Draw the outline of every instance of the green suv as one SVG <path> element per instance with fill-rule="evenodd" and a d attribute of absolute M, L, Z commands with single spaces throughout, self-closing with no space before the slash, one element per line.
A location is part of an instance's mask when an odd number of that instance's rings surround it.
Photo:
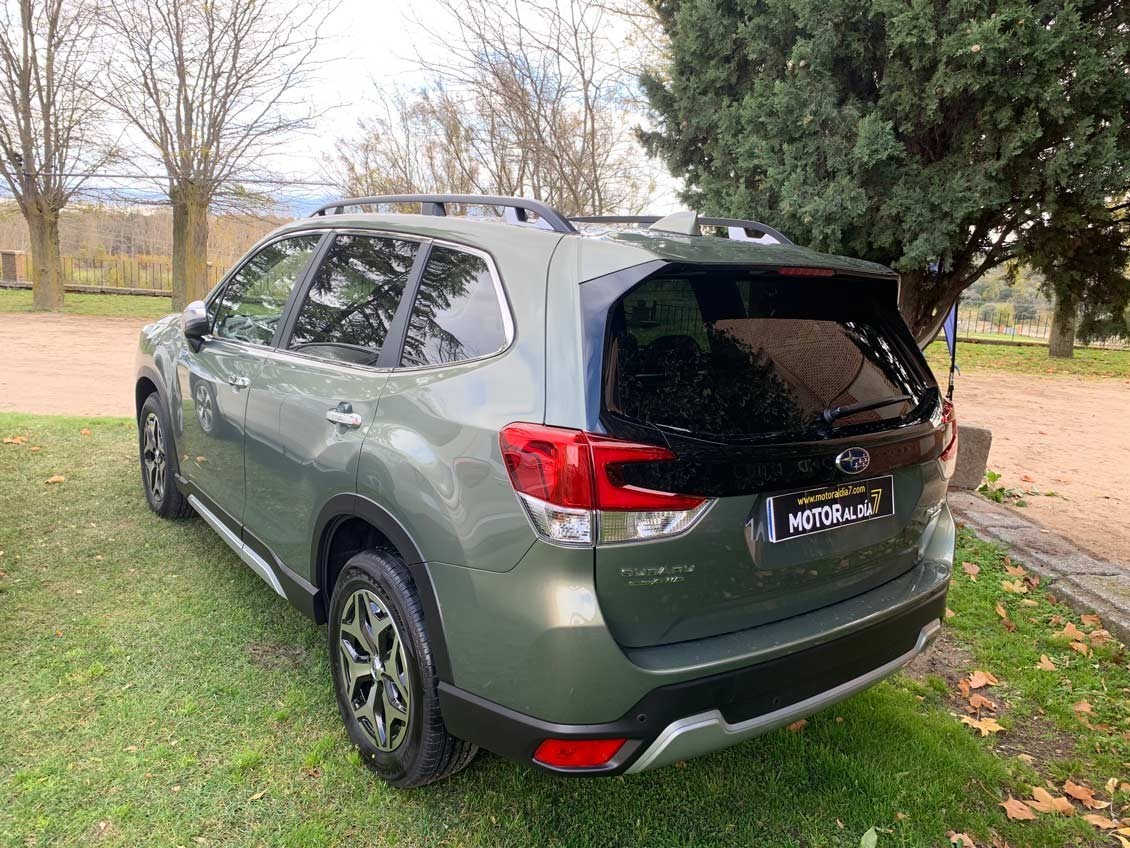
<path fill-rule="evenodd" d="M 163 518 L 197 514 L 277 593 L 327 629 L 336 700 L 350 738 L 377 774 L 398 787 L 425 784 L 464 767 L 480 747 L 564 775 L 605 775 L 643 771 L 727 746 L 813 713 L 888 676 L 924 649 L 940 629 L 956 533 L 945 497 L 957 447 L 955 417 L 897 311 L 899 278 L 884 266 L 807 251 L 759 222 L 695 216 L 569 219 L 540 201 L 486 196 L 417 195 L 341 200 L 282 227 L 257 244 L 205 300 L 142 330 L 136 384 L 140 463 L 147 502 Z M 421 214 L 369 213 L 392 204 Z"/>

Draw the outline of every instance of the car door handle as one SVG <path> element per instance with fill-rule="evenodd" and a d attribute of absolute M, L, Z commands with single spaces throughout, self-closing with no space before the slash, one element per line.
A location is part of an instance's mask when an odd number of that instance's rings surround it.
<path fill-rule="evenodd" d="M 351 428 L 359 428 L 362 423 L 362 417 L 358 414 L 353 412 L 351 404 L 342 402 L 334 409 L 327 410 L 325 417 L 328 421 L 341 426 Z"/>
<path fill-rule="evenodd" d="M 233 376 L 228 378 L 227 381 L 232 388 L 236 391 L 246 388 L 250 385 L 250 379 L 245 376 L 241 376 L 237 377 Z"/>

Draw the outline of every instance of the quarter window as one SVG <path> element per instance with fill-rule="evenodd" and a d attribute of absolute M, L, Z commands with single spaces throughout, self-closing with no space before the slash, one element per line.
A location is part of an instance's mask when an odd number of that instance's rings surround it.
<path fill-rule="evenodd" d="M 481 256 L 437 245 L 430 252 L 410 318 L 401 364 L 405 367 L 451 363 L 496 353 L 506 345 L 506 330 L 497 288 L 487 262 Z"/>
<path fill-rule="evenodd" d="M 270 345 L 292 289 L 301 276 L 315 251 L 321 236 L 315 233 L 278 240 L 266 246 L 248 260 L 229 280 L 211 306 L 214 311 L 213 336 L 261 345 Z"/>
<path fill-rule="evenodd" d="M 316 275 L 297 316 L 289 345 L 289 349 L 324 358 L 371 366 L 377 362 L 391 323 L 402 297 L 419 246 L 416 242 L 397 239 L 344 234 L 338 235 Z"/>

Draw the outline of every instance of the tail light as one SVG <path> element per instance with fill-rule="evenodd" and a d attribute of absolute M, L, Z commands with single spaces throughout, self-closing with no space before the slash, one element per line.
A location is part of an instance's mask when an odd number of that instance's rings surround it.
<path fill-rule="evenodd" d="M 545 765 L 560 768 L 593 768 L 605 765 L 618 753 L 627 740 L 623 738 L 617 739 L 592 739 L 584 740 L 546 739 L 538 747 L 534 755 L 535 761 Z"/>
<path fill-rule="evenodd" d="M 674 461 L 675 455 L 667 448 L 624 441 L 572 429 L 515 422 L 500 432 L 500 448 L 513 486 L 522 501 L 539 536 L 557 544 L 576 545 L 636 541 L 678 534 L 690 528 L 713 502 L 706 498 L 658 491 L 629 485 L 624 480 L 620 469 L 628 463 Z"/>
<path fill-rule="evenodd" d="M 943 474 L 947 480 L 951 478 L 956 468 L 956 463 L 958 447 L 958 430 L 954 406 L 951 401 L 943 399 L 941 422 L 943 430 L 943 450 L 939 458 L 943 466 Z"/>

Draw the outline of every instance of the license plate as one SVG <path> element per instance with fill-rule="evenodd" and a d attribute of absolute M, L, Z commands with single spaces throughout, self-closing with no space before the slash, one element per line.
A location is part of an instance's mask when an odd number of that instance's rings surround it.
<path fill-rule="evenodd" d="M 767 504 L 767 511 L 770 541 L 777 542 L 848 526 L 870 520 L 893 515 L 893 476 L 885 476 L 769 497 Z"/>

